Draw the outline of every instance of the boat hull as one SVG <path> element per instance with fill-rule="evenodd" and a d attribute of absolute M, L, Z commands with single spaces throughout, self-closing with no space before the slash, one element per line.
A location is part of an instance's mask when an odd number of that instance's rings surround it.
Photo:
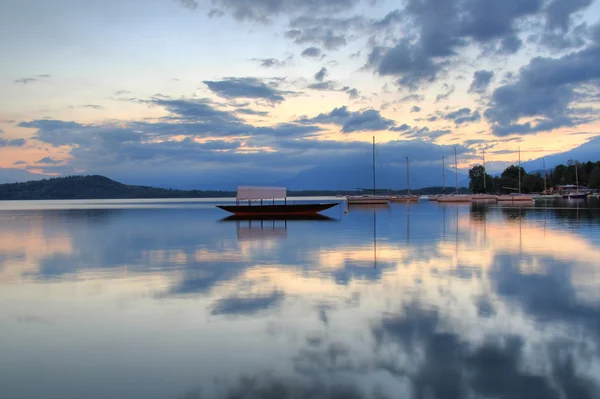
<path fill-rule="evenodd" d="M 298 215 L 314 215 L 339 204 L 337 203 L 321 203 L 319 204 L 296 204 L 274 205 L 217 205 L 217 207 L 228 212 L 232 213 L 237 216 L 275 216 Z"/>
<path fill-rule="evenodd" d="M 388 196 L 348 196 L 347 198 L 348 205 L 367 204 L 387 204 L 390 199 Z"/>
<path fill-rule="evenodd" d="M 405 195 L 407 196 L 394 196 L 390 197 L 390 201 L 394 203 L 419 202 L 419 196 Z"/>
<path fill-rule="evenodd" d="M 562 196 L 563 199 L 587 199 L 588 195 L 586 194 L 567 194 Z"/>
<path fill-rule="evenodd" d="M 479 195 L 474 195 L 471 197 L 471 201 L 487 201 L 491 200 L 496 201 L 497 199 L 498 198 L 494 195 L 482 194 L 477 194 Z"/>
<path fill-rule="evenodd" d="M 471 200 L 471 196 L 469 195 L 455 195 L 453 196 L 441 196 L 437 197 L 437 202 L 440 203 L 451 203 L 466 202 L 470 202 Z"/>
<path fill-rule="evenodd" d="M 520 201 L 533 201 L 535 196 L 531 195 L 524 194 L 522 195 L 501 195 L 497 196 L 497 200 L 500 201 L 509 201 L 513 202 Z"/>

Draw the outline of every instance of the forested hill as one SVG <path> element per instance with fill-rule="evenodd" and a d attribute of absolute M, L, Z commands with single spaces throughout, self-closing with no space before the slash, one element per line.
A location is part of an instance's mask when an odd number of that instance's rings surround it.
<path fill-rule="evenodd" d="M 0 200 L 42 200 L 65 199 L 117 199 L 150 198 L 197 198 L 201 197 L 210 198 L 235 196 L 235 192 L 217 191 L 202 191 L 194 190 L 190 191 L 165 189 L 123 184 L 102 176 L 96 175 L 92 176 L 71 176 L 19 183 L 5 184 L 0 184 Z"/>
<path fill-rule="evenodd" d="M 218 198 L 235 197 L 236 193 L 232 191 L 177 190 L 123 184 L 102 176 L 94 175 L 92 176 L 74 176 L 53 178 L 42 180 L 19 183 L 0 184 L 0 200 L 38 200 L 103 199 L 184 198 Z M 287 190 L 288 197 L 301 196 L 334 196 L 340 193 L 336 190 L 311 190 L 297 191 Z M 442 187 L 431 187 L 412 191 L 416 194 L 436 194 L 442 191 Z M 377 194 L 388 194 L 405 193 L 405 191 L 400 191 L 381 189 Z M 362 191 L 343 192 L 343 194 L 358 194 Z M 461 187 L 459 192 L 466 193 L 469 189 Z M 453 192 L 453 189 L 445 192 Z"/>

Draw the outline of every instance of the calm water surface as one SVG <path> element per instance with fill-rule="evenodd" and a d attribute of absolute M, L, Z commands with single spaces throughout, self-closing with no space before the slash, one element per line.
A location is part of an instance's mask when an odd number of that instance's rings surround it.
<path fill-rule="evenodd" d="M 334 208 L 325 213 L 333 220 L 222 221 L 226 214 L 208 201 L 60 201 L 0 203 L 0 399 L 89 399 L 307 398 L 600 398 L 600 213 L 598 202 L 571 202 L 532 207 L 450 205 L 422 202 L 415 205 L 398 204 L 387 207 Z"/>

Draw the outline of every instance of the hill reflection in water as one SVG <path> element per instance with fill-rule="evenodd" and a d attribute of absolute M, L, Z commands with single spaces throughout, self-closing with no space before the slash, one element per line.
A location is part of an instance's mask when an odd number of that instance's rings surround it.
<path fill-rule="evenodd" d="M 3 350 L 0 366 L 0 397 L 71 398 L 91 397 L 166 398 L 293 398 L 304 397 L 333 398 L 459 398 L 482 397 L 509 398 L 599 398 L 600 389 L 600 213 L 593 202 L 580 207 L 515 207 L 490 205 L 394 204 L 384 209 L 363 207 L 325 213 L 331 220 L 244 220 L 222 221 L 223 213 L 212 206 L 136 206 L 135 202 L 109 209 L 15 209 L 0 212 L 0 340 Z"/>

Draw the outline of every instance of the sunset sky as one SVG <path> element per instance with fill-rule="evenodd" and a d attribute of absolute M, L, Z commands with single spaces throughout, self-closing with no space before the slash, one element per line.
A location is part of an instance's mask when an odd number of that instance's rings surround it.
<path fill-rule="evenodd" d="M 15 174 L 14 169 L 56 175 L 79 173 L 101 174 L 130 183 L 164 181 L 175 175 L 199 181 L 206 172 L 225 181 L 258 174 L 275 181 L 324 164 L 344 165 L 359 159 L 370 162 L 370 140 L 375 135 L 380 163 L 400 163 L 409 155 L 416 166 L 439 163 L 441 155 L 452 156 L 456 144 L 461 169 L 479 162 L 484 148 L 489 170 L 495 172 L 516 161 L 519 146 L 522 160 L 569 150 L 599 134 L 598 107 L 600 96 L 600 3 L 592 0 L 210 0 L 118 0 L 90 1 L 2 0 L 0 10 L 0 168 Z"/>

